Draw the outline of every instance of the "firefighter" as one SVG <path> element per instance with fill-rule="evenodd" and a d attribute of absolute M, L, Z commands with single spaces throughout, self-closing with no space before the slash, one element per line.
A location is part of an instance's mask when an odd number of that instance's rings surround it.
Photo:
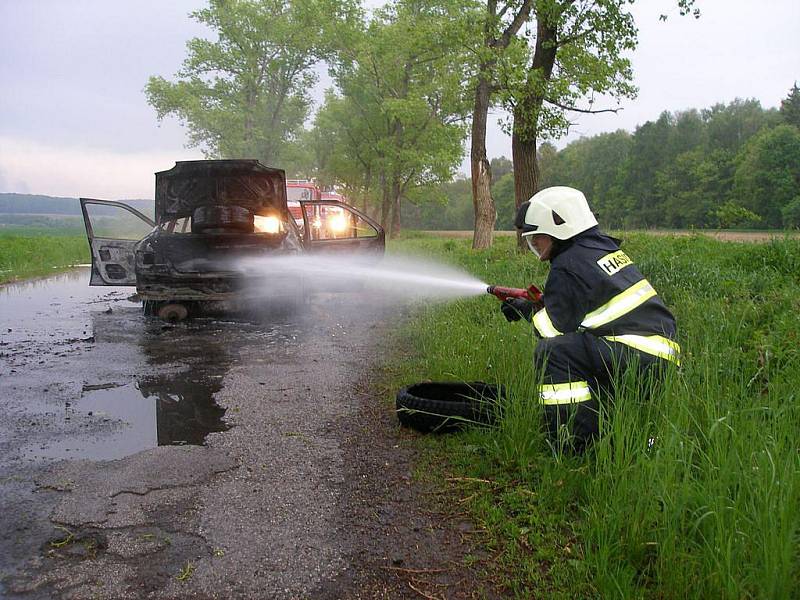
<path fill-rule="evenodd" d="M 581 453 L 598 434 L 600 398 L 611 391 L 614 383 L 626 369 L 635 368 L 641 381 L 661 378 L 665 366 L 680 363 L 680 348 L 676 341 L 676 320 L 628 255 L 620 249 L 618 240 L 602 233 L 583 193 L 573 188 L 558 186 L 541 190 L 518 208 L 515 224 L 529 247 L 540 260 L 551 262 L 542 302 L 519 299 L 506 300 L 500 308 L 507 320 L 530 319 L 541 338 L 534 351 L 534 361 L 544 376 L 537 396 L 543 407 L 550 439 L 561 449 L 568 448 Z"/>

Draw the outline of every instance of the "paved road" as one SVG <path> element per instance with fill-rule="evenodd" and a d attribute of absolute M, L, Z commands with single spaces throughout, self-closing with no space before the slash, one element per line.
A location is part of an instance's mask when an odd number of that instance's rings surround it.
<path fill-rule="evenodd" d="M 467 595 L 462 573 L 446 573 L 467 550 L 457 532 L 435 514 L 423 513 L 409 471 L 410 450 L 385 401 L 375 397 L 369 383 L 387 343 L 386 334 L 405 309 L 351 294 L 319 296 L 297 314 L 266 309 L 260 316 L 203 318 L 172 326 L 143 317 L 128 288 L 89 288 L 85 269 L 45 280 L 0 288 L 0 515 L 0 596 L 34 598 L 244 598 L 413 597 L 428 584 L 449 590 L 448 597 Z M 398 572 L 443 573 L 443 582 L 419 581 L 410 589 Z"/>

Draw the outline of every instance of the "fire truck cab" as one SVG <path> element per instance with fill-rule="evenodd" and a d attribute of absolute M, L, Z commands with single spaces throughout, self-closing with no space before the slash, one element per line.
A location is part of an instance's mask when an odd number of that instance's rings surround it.
<path fill-rule="evenodd" d="M 357 234 L 355 223 L 345 207 L 347 203 L 344 196 L 334 191 L 324 191 L 312 180 L 287 180 L 287 200 L 289 211 L 300 229 L 309 232 L 310 240 L 329 240 L 352 237 Z"/>
<path fill-rule="evenodd" d="M 287 180 L 286 186 L 287 192 L 287 202 L 290 213 L 301 230 L 304 226 L 303 211 L 300 201 L 318 201 L 322 200 L 322 192 L 315 182 L 310 180 Z"/>

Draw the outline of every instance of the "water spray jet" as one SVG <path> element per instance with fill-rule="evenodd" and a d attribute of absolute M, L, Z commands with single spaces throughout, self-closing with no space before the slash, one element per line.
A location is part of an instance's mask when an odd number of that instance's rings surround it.
<path fill-rule="evenodd" d="M 453 299 L 462 297 L 479 296 L 486 291 L 486 283 L 458 269 L 418 257 L 393 255 L 379 260 L 367 259 L 362 255 L 321 256 L 298 255 L 251 258 L 242 261 L 236 266 L 243 274 L 268 282 L 276 278 L 290 276 L 301 277 L 315 287 L 315 291 L 359 291 L 363 288 L 375 289 L 385 294 L 387 298 Z"/>

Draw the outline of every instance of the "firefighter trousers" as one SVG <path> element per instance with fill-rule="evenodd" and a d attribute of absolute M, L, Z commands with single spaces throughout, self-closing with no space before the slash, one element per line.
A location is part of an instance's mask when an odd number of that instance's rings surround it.
<path fill-rule="evenodd" d="M 619 342 L 610 341 L 587 332 L 574 332 L 554 337 L 541 339 L 537 345 L 534 354 L 535 366 L 543 373 L 542 384 L 539 389 L 539 400 L 543 405 L 548 435 L 559 450 L 567 449 L 580 454 L 599 433 L 601 399 L 611 397 L 615 383 L 624 372 L 632 368 L 636 369 L 637 381 L 646 382 L 650 385 L 663 377 L 666 360 Z"/>

